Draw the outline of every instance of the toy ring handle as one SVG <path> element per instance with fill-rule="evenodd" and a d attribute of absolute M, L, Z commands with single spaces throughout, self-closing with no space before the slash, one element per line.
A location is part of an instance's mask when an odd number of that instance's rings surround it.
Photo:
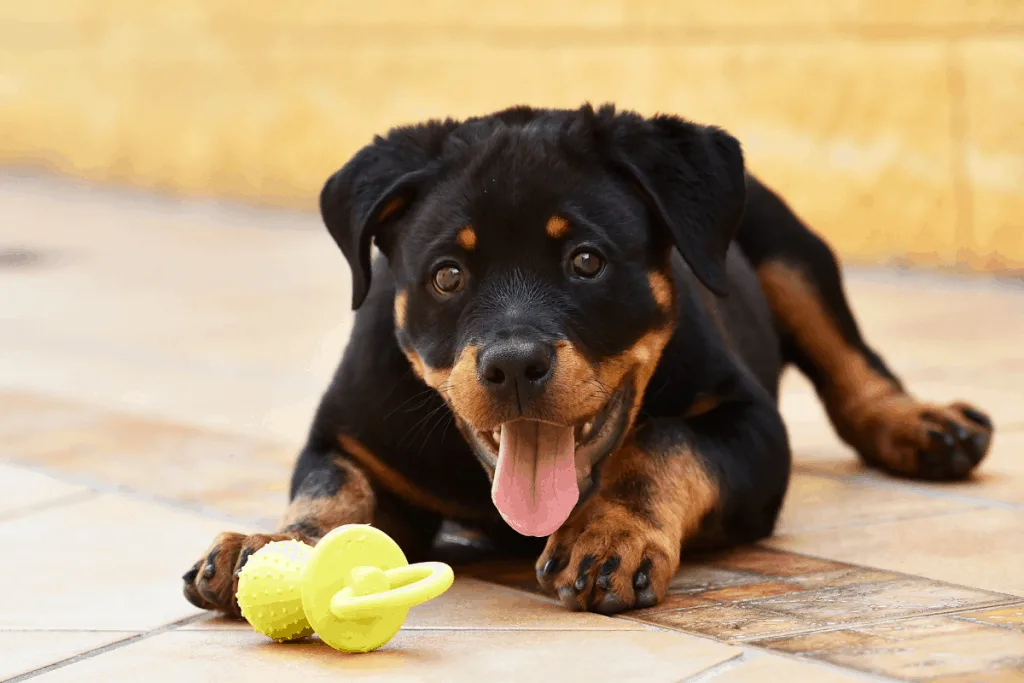
<path fill-rule="evenodd" d="M 348 588 L 340 591 L 331 598 L 330 611 L 338 620 L 351 620 L 377 616 L 387 611 L 405 609 L 421 604 L 439 596 L 453 584 L 454 578 L 453 570 L 447 564 L 439 562 L 424 562 L 391 569 L 385 572 L 388 582 L 392 586 L 391 590 L 360 596 L 353 596 Z"/>

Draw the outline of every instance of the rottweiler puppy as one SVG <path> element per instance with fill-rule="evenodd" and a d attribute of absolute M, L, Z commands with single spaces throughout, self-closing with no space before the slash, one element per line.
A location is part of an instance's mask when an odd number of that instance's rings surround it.
<path fill-rule="evenodd" d="M 985 413 L 965 404 L 937 405 L 916 400 L 863 339 L 845 298 L 837 259 L 780 198 L 746 171 L 739 142 L 722 130 L 668 115 L 650 116 L 587 105 L 573 111 L 518 107 L 463 121 L 446 120 L 396 128 L 364 147 L 327 181 L 320 198 L 323 221 L 352 268 L 355 328 L 294 469 L 290 505 L 277 534 L 223 533 L 184 576 L 184 594 L 195 605 L 236 615 L 236 575 L 251 554 L 269 541 L 290 538 L 314 543 L 330 529 L 348 523 L 373 523 L 396 539 L 413 562 L 426 556 L 444 519 L 484 532 L 498 548 L 538 551 L 537 580 L 571 609 L 613 613 L 658 603 L 687 548 L 747 543 L 770 535 L 787 489 L 791 455 L 777 403 L 780 372 L 793 364 L 812 381 L 839 436 L 869 465 L 901 477 L 937 480 L 961 479 L 980 463 L 989 448 L 993 427 Z"/>

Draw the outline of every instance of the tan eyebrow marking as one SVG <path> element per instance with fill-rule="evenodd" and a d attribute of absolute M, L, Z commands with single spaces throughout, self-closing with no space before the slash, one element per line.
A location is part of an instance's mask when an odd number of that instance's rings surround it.
<path fill-rule="evenodd" d="M 546 231 L 549 236 L 554 239 L 559 239 L 568 234 L 570 227 L 568 220 L 563 217 L 555 215 L 555 216 L 550 217 L 546 224 Z"/>
<path fill-rule="evenodd" d="M 475 248 L 477 241 L 477 236 L 475 231 L 472 226 L 467 225 L 458 233 L 457 240 L 460 246 L 469 252 Z"/>

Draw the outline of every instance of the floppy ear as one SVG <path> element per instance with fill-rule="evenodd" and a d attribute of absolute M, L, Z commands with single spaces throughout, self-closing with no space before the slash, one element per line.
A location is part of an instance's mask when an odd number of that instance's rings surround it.
<path fill-rule="evenodd" d="M 358 310 L 369 290 L 371 275 L 370 256 L 372 243 L 381 237 L 382 230 L 400 219 L 432 176 L 434 162 L 440 157 L 445 138 L 458 124 L 450 120 L 394 129 L 385 137 L 379 137 L 358 152 L 338 171 L 328 179 L 320 194 L 320 211 L 326 227 L 348 261 L 352 274 L 353 297 L 352 308 Z"/>
<path fill-rule="evenodd" d="M 745 205 L 745 173 L 743 157 L 739 142 L 721 129 L 697 125 L 665 114 L 647 120 L 635 114 L 623 114 L 615 116 L 609 140 L 615 163 L 630 177 L 647 201 L 657 221 L 661 223 L 685 260 L 700 281 L 719 296 L 727 294 L 728 283 L 725 267 L 726 253 L 738 227 Z"/>

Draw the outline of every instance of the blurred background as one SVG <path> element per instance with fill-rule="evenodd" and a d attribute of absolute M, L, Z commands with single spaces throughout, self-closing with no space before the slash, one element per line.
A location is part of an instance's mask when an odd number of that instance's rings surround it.
<path fill-rule="evenodd" d="M 609 101 L 646 113 L 671 112 L 726 127 L 743 141 L 753 170 L 777 189 L 851 261 L 1011 274 L 1024 267 L 1024 0 L 598 0 L 483 2 L 408 0 L 271 2 L 267 0 L 0 0 L 0 163 L 50 170 L 92 181 L 310 210 L 323 180 L 376 132 L 427 117 L 466 116 L 520 103 L 567 107 Z"/>

